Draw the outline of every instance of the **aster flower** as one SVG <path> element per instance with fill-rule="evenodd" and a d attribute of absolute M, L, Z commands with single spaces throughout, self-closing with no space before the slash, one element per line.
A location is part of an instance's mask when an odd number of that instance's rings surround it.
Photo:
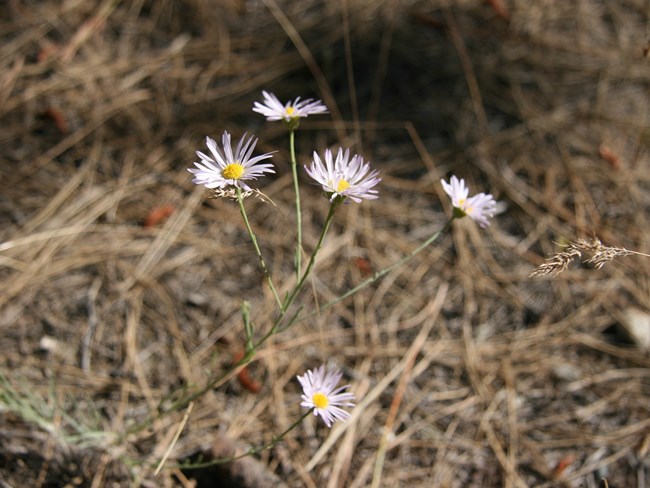
<path fill-rule="evenodd" d="M 468 198 L 469 191 L 465 184 L 464 179 L 459 179 L 453 174 L 448 184 L 445 180 L 441 180 L 442 185 L 446 193 L 450 196 L 454 210 L 454 215 L 460 218 L 468 216 L 478 223 L 482 227 L 486 227 L 490 224 L 488 218 L 493 217 L 496 212 L 496 202 L 491 194 L 480 193 Z"/>
<path fill-rule="evenodd" d="M 301 101 L 299 96 L 292 102 L 287 102 L 284 106 L 274 94 L 263 91 L 264 103 L 256 102 L 255 101 L 253 111 L 266 116 L 268 121 L 276 121 L 283 120 L 292 128 L 296 129 L 300 118 L 315 114 L 328 113 L 327 107 L 319 100 L 315 101 L 311 99 Z"/>
<path fill-rule="evenodd" d="M 223 151 L 212 138 L 206 136 L 206 143 L 213 157 L 211 157 L 199 151 L 196 152 L 201 161 L 193 163 L 196 167 L 187 170 L 196 176 L 191 182 L 202 185 L 210 189 L 236 187 L 248 191 L 252 191 L 244 180 L 254 180 L 266 173 L 275 173 L 272 163 L 258 163 L 261 161 L 272 157 L 272 152 L 250 158 L 258 140 L 251 135 L 247 140 L 245 133 L 238 144 L 234 153 L 231 144 L 231 136 L 226 130 L 222 137 Z"/>
<path fill-rule="evenodd" d="M 378 170 L 370 171 L 370 166 L 358 155 L 354 155 L 350 160 L 348 148 L 344 151 L 340 147 L 335 162 L 330 149 L 325 149 L 325 165 L 321 160 L 318 154 L 314 152 L 312 164 L 310 168 L 305 167 L 307 174 L 322 186 L 323 190 L 330 195 L 330 201 L 334 201 L 338 197 L 345 199 L 349 198 L 356 203 L 360 203 L 362 199 L 378 199 L 377 190 L 371 189 L 381 181 Z"/>
<path fill-rule="evenodd" d="M 351 386 L 348 385 L 338 388 L 336 386 L 342 377 L 342 373 L 335 367 L 329 367 L 326 372 L 324 364 L 314 371 L 309 370 L 302 376 L 296 376 L 302 386 L 303 392 L 301 406 L 314 409 L 314 416 L 320 415 L 327 426 L 330 428 L 333 422 L 339 420 L 343 421 L 349 418 L 350 414 L 341 408 L 342 406 L 351 407 L 355 405 L 350 402 L 355 399 L 354 394 L 343 391 Z"/>

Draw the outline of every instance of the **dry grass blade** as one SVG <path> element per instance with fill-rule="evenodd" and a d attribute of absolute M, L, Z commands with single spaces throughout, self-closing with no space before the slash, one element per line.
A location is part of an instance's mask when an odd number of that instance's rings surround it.
<path fill-rule="evenodd" d="M 381 486 L 382 471 L 390 437 L 393 433 L 394 423 L 405 393 L 406 386 L 410 382 L 413 368 L 416 357 L 421 351 L 431 330 L 437 319 L 448 292 L 448 287 L 445 283 L 438 291 L 435 298 L 427 309 L 427 320 L 420 330 L 412 345 L 407 352 L 405 356 L 406 364 L 402 373 L 384 426 L 384 430 L 376 457 L 371 487 L 375 488 Z"/>

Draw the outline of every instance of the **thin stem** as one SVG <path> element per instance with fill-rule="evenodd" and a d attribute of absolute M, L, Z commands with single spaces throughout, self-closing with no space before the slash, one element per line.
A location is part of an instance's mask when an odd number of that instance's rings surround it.
<path fill-rule="evenodd" d="M 650 254 L 646 254 L 646 253 L 629 250 L 626 249 L 624 250 L 632 254 L 646 257 L 650 257 Z"/>
<path fill-rule="evenodd" d="M 279 435 L 273 437 L 269 443 L 250 448 L 245 452 L 241 454 L 215 459 L 201 463 L 195 463 L 178 466 L 183 469 L 196 469 L 228 463 L 273 448 L 278 443 L 290 432 L 298 426 L 315 409 L 311 408 Z"/>
<path fill-rule="evenodd" d="M 295 153 L 295 129 L 290 129 L 290 150 L 292 174 L 295 194 L 296 219 L 297 233 L 297 240 L 294 260 L 296 273 L 296 278 L 300 277 L 301 272 L 302 252 L 302 227 L 301 210 L 300 195 L 297 168 L 297 163 Z"/>
<path fill-rule="evenodd" d="M 336 198 L 331 204 L 323 228 L 316 246 L 312 254 L 306 269 L 304 273 L 290 294 L 285 301 L 283 309 L 286 311 L 293 302 L 297 294 L 303 286 L 315 263 L 316 257 L 321 248 L 337 207 L 343 201 Z"/>
<path fill-rule="evenodd" d="M 149 426 L 157 419 L 162 417 L 166 412 L 180 410 L 228 378 L 239 368 L 249 363 L 253 358 L 258 347 L 264 344 L 272 335 L 276 333 L 287 312 L 310 273 L 315 263 L 316 256 L 321 247 L 337 206 L 342 202 L 336 199 L 331 205 L 325 223 L 315 250 L 302 277 L 280 308 L 280 313 L 271 329 L 257 342 L 251 348 L 247 347 L 247 351 L 241 359 L 231 365 L 221 374 L 196 391 L 175 401 L 166 411 L 150 417 L 143 422 L 134 426 L 127 430 L 128 435 L 137 432 Z M 441 233 L 446 232 L 455 218 L 452 216 L 439 231 L 435 233 L 410 253 L 383 269 L 337 298 L 325 304 L 315 311 L 301 316 L 294 315 L 289 322 L 289 325 L 317 314 L 331 307 L 380 279 L 394 269 L 412 259 L 440 237 Z"/>
<path fill-rule="evenodd" d="M 146 418 L 144 421 L 134 425 L 127 429 L 125 435 L 133 434 L 141 431 L 152 425 L 155 421 L 160 419 L 168 413 L 178 411 L 184 408 L 197 399 L 227 380 L 236 370 L 251 362 L 254 356 L 255 350 L 247 350 L 242 358 L 228 366 L 221 374 L 211 380 L 198 390 L 185 396 L 178 398 L 167 408 L 163 410 L 159 408 L 159 412 Z"/>
<path fill-rule="evenodd" d="M 253 343 L 254 331 L 253 325 L 250 319 L 250 304 L 247 300 L 242 303 L 242 318 L 244 323 L 245 333 L 246 347 L 246 351 L 252 351 L 253 347 Z"/>
<path fill-rule="evenodd" d="M 242 193 L 240 188 L 236 187 L 237 202 L 238 202 L 241 214 L 248 232 L 251 239 L 261 265 L 263 271 L 266 277 L 273 294 L 279 307 L 282 308 L 282 301 L 281 301 L 273 283 L 271 276 L 261 252 L 255 235 L 250 225 L 243 202 Z"/>
<path fill-rule="evenodd" d="M 167 411 L 176 411 L 183 408 L 193 401 L 200 397 L 223 381 L 239 368 L 249 363 L 255 355 L 255 351 L 275 333 L 313 268 L 318 253 L 321 248 L 337 207 L 344 200 L 337 198 L 332 202 L 317 244 L 303 275 L 283 303 L 280 302 L 274 287 L 268 274 L 269 283 L 276 297 L 280 310 L 279 314 L 270 330 L 257 342 L 252 345 L 248 344 L 244 356 L 229 367 L 221 374 L 196 391 L 175 401 Z M 266 273 L 266 266 L 264 262 L 244 209 L 241 196 L 241 190 L 237 187 L 237 194 L 241 212 L 263 268 Z M 155 418 L 160 418 L 162 413 L 155 417 L 151 417 L 144 422 L 131 428 L 128 432 L 133 433 L 152 424 Z M 247 310 L 244 305 L 243 312 L 246 321 Z M 293 323 L 297 320 L 295 315 L 289 323 Z"/>
<path fill-rule="evenodd" d="M 271 329 L 254 345 L 255 349 L 265 342 L 269 337 L 275 333 L 285 316 L 287 311 L 292 304 L 313 268 L 318 253 L 321 248 L 337 207 L 342 203 L 342 199 L 337 198 L 332 202 L 317 244 L 312 254 L 308 264 L 302 276 L 291 292 L 286 298 L 283 304 L 279 315 Z"/>
<path fill-rule="evenodd" d="M 401 258 L 382 270 L 376 272 L 370 277 L 359 284 L 342 295 L 328 302 L 315 311 L 303 316 L 298 317 L 296 321 L 299 321 L 328 309 L 347 298 L 380 279 L 394 269 L 411 260 L 431 244 L 438 239 L 441 234 L 446 232 L 455 218 L 452 216 L 443 227 L 407 255 Z"/>

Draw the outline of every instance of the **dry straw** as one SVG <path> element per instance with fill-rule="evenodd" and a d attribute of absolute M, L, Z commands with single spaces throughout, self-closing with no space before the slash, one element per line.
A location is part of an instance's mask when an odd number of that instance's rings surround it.
<path fill-rule="evenodd" d="M 600 269 L 606 263 L 612 261 L 616 258 L 634 254 L 649 257 L 650 255 L 617 247 L 605 246 L 598 238 L 593 238 L 589 240 L 581 239 L 570 242 L 565 251 L 554 254 L 547 262 L 541 265 L 531 272 L 530 277 L 549 275 L 550 274 L 554 276 L 567 269 L 570 263 L 577 258 L 582 258 L 584 252 L 591 256 L 582 262 L 594 265 L 596 269 Z"/>

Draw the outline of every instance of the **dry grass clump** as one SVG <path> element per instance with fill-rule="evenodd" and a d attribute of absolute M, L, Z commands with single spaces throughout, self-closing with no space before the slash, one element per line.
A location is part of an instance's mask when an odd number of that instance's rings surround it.
<path fill-rule="evenodd" d="M 5 486 L 223 486 L 242 471 L 291 487 L 439 486 L 596 487 L 605 477 L 611 486 L 645 486 L 649 477 L 650 360 L 647 352 L 612 333 L 626 309 L 649 310 L 648 260 L 628 249 L 650 250 L 650 120 L 650 65 L 644 54 L 648 21 L 646 0 L 393 2 L 145 0 L 133 2 L 11 1 L 0 12 L 0 148 L 0 375 L 0 479 Z M 248 198 L 245 203 L 268 265 L 278 279 L 280 296 L 291 288 L 294 219 L 286 131 L 250 111 L 264 88 L 287 100 L 297 96 L 322 98 L 332 116 L 304 120 L 298 135 L 298 162 L 306 165 L 313 151 L 340 144 L 360 153 L 383 172 L 379 200 L 340 208 L 300 305 L 311 315 L 264 347 L 242 375 L 233 376 L 183 410 L 163 415 L 142 431 L 124 434 L 231 364 L 244 351 L 240 303 L 247 299 L 260 335 L 269 329 L 275 307 L 235 204 L 192 186 L 187 170 L 207 135 L 255 133 L 260 151 L 276 150 L 276 174 L 259 188 L 267 198 Z M 327 361 L 339 365 L 360 401 L 350 422 L 330 430 L 309 419 L 278 445 L 241 464 L 210 470 L 181 470 L 179 462 L 223 455 L 271 441 L 301 414 L 296 375 Z M 475 190 L 493 193 L 503 207 L 486 231 L 462 219 L 434 246 L 371 287 L 325 311 L 321 306 L 406 254 L 443 225 L 451 209 L 438 181 L 454 172 Z M 303 180 L 304 250 L 313 250 L 328 202 Z M 596 267 L 617 259 L 597 273 L 574 272 L 553 280 L 532 280 L 527 274 L 548 255 L 555 255 L 535 274 L 555 274 L 585 256 Z M 594 234 L 599 240 L 577 240 L 557 254 L 554 243 Z"/>

